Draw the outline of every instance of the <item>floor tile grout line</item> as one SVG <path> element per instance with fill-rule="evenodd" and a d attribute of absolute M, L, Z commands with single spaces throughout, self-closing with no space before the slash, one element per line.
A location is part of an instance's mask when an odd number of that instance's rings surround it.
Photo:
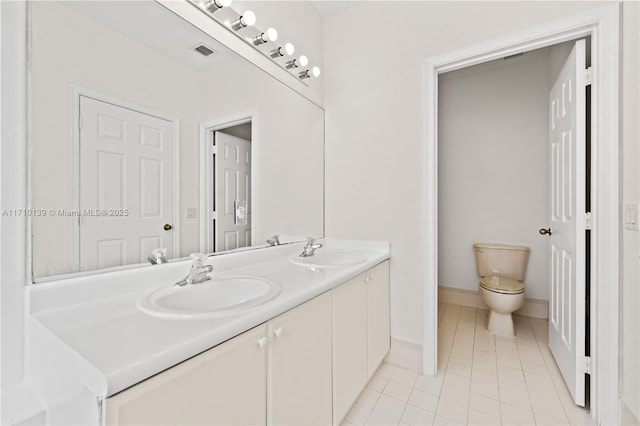
<path fill-rule="evenodd" d="M 538 336 L 534 333 L 534 337 L 537 344 L 538 349 L 540 353 L 544 364 L 554 389 L 558 395 L 560 397 L 560 392 L 556 383 L 552 376 L 549 366 L 545 357 L 542 353 L 541 344 L 544 344 L 538 340 Z M 561 397 L 560 399 L 560 404 L 562 408 L 565 415 L 565 419 L 570 425 L 571 420 L 568 414 L 567 408 L 566 408 L 564 403 Z M 530 320 L 527 318 L 528 323 L 533 330 Z M 534 416 L 535 418 L 535 411 Z"/>
<path fill-rule="evenodd" d="M 527 392 L 527 398 L 529 403 L 531 414 L 534 420 L 534 423 L 537 424 L 534 407 L 531 399 L 531 395 L 529 391 L 529 384 L 524 373 L 524 367 L 522 364 L 522 358 L 520 350 L 520 346 L 516 344 L 516 349 L 518 353 L 518 358 L 520 363 L 520 367 L 522 372 L 525 385 Z M 531 326 L 527 317 L 523 317 L 531 331 L 533 333 Z M 537 343 L 537 340 L 534 333 L 534 337 Z M 539 345 L 537 345 L 538 349 L 539 351 Z"/>

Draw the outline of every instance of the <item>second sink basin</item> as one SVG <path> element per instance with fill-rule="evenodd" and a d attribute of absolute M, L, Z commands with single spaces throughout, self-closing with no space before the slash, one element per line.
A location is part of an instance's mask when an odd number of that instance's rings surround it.
<path fill-rule="evenodd" d="M 163 287 L 152 292 L 138 301 L 138 307 L 144 312 L 152 315 L 169 318 L 198 319 L 204 319 L 232 315 L 239 311 L 260 305 L 274 299 L 280 292 L 280 285 L 275 282 L 258 277 L 232 275 L 215 277 L 208 281 L 183 287 Z"/>
<path fill-rule="evenodd" d="M 298 265 L 320 268 L 325 268 L 347 266 L 355 265 L 363 262 L 366 260 L 364 257 L 351 253 L 339 251 L 326 251 L 322 252 L 318 252 L 311 256 L 307 257 L 301 257 L 297 256 L 290 258 L 290 261 Z"/>

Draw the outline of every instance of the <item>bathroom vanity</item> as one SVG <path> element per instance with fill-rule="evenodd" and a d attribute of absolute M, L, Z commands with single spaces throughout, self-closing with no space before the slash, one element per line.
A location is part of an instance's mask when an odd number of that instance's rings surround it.
<path fill-rule="evenodd" d="M 211 281 L 192 286 L 215 284 L 226 277 L 258 277 L 279 287 L 278 295 L 259 304 L 205 317 L 142 311 L 139 304 L 150 295 L 176 283 L 188 270 L 191 262 L 187 261 L 79 278 L 31 287 L 32 312 L 29 319 L 32 341 L 34 371 L 42 370 L 34 378 L 41 397 L 52 405 L 75 407 L 76 418 L 60 416 L 50 423 L 140 424 L 339 424 L 389 350 L 389 252 L 388 243 L 329 241 L 314 256 L 301 260 L 298 256 L 304 243 L 289 244 L 266 250 L 249 251 L 210 257 L 207 263 L 215 266 Z M 180 308 L 189 311 L 189 301 Z"/>

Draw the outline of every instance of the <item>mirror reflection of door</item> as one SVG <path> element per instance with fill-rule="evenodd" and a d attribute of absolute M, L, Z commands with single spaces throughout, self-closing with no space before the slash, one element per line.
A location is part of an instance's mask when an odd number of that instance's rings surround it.
<path fill-rule="evenodd" d="M 79 150 L 80 160 L 78 225 L 79 229 L 79 262 L 81 271 L 99 269 L 135 263 L 143 263 L 154 248 L 167 248 L 167 258 L 172 258 L 173 232 L 165 227 L 173 222 L 173 201 L 172 197 L 173 173 L 173 123 L 151 115 L 80 95 L 80 115 Z"/>
<path fill-rule="evenodd" d="M 251 122 L 249 122 L 214 131 L 212 141 L 214 149 L 211 158 L 213 163 L 212 174 L 214 193 L 210 195 L 213 202 L 212 210 L 212 240 L 214 244 L 211 251 L 221 252 L 251 245 Z"/>

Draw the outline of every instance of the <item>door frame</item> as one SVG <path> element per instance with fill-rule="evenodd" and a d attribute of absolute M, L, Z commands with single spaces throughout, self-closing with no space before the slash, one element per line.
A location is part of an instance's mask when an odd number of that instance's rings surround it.
<path fill-rule="evenodd" d="M 213 173 L 210 163 L 207 159 L 210 152 L 209 148 L 211 139 L 210 136 L 213 132 L 237 125 L 251 122 L 251 155 L 252 159 L 251 168 L 251 193 L 253 199 L 253 191 L 255 187 L 255 173 L 253 159 L 256 154 L 257 142 L 257 132 L 254 130 L 257 122 L 257 113 L 254 111 L 248 111 L 209 121 L 200 124 L 199 129 L 199 172 L 200 176 L 199 195 L 199 230 L 199 251 L 202 253 L 209 253 L 208 247 L 211 243 L 210 239 L 211 235 L 211 213 L 208 208 L 210 204 L 210 198 L 213 193 L 212 177 Z M 251 227 L 253 233 L 255 229 L 255 205 L 252 199 L 251 204 L 252 211 L 251 220 Z"/>
<path fill-rule="evenodd" d="M 438 75 L 518 53 L 590 36 L 592 58 L 592 147 L 591 180 L 593 224 L 591 234 L 592 253 L 591 258 L 591 415 L 597 424 L 618 424 L 618 343 L 618 317 L 607 312 L 618 312 L 619 280 L 619 219 L 620 215 L 619 196 L 619 4 L 615 3 L 547 23 L 543 25 L 426 59 L 424 68 L 425 72 L 426 150 L 426 225 L 423 237 L 426 242 L 426 275 L 424 283 L 423 349 L 423 370 L 425 374 L 437 375 L 438 243 Z"/>
<path fill-rule="evenodd" d="M 172 210 L 173 218 L 172 222 L 173 230 L 172 247 L 174 259 L 179 257 L 180 237 L 180 208 L 179 204 L 180 198 L 180 143 L 179 139 L 180 129 L 178 118 L 143 105 L 128 101 L 91 89 L 70 83 L 70 109 L 71 115 L 70 120 L 72 144 L 71 156 L 72 172 L 70 192 L 71 196 L 72 210 L 80 211 L 80 130 L 79 126 L 80 104 L 80 97 L 82 96 L 155 117 L 172 123 L 173 135 L 173 145 Z M 71 260 L 70 271 L 80 272 L 80 227 L 76 216 L 68 217 L 71 222 Z"/>

